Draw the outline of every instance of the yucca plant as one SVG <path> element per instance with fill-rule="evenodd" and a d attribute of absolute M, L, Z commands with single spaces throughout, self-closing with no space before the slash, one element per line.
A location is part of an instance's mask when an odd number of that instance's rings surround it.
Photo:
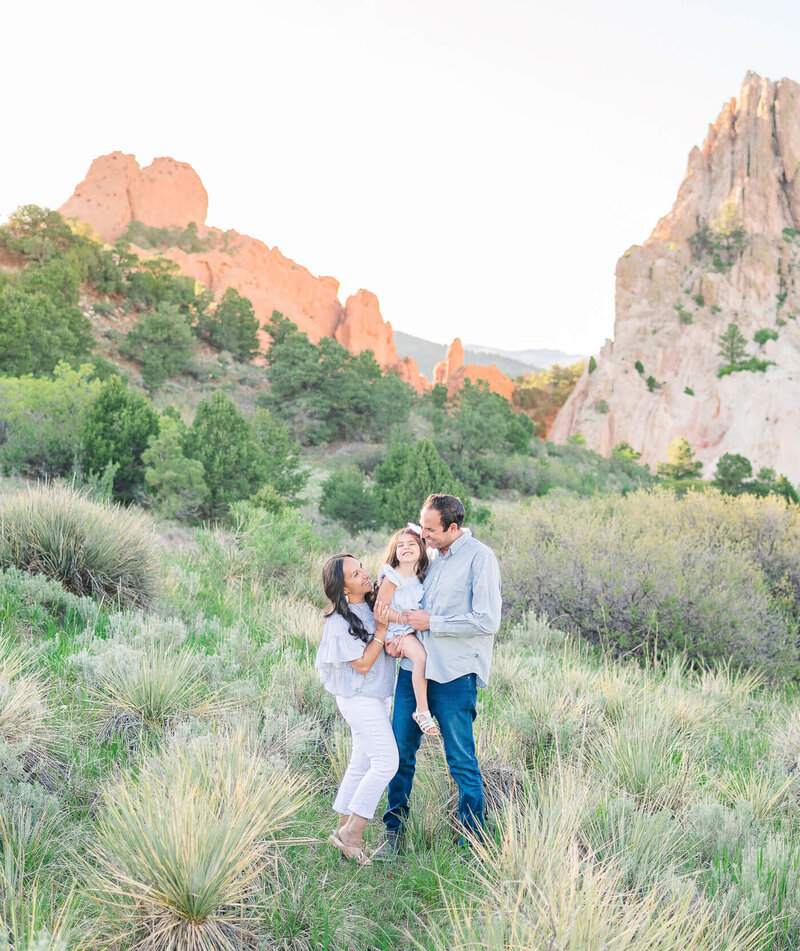
<path fill-rule="evenodd" d="M 163 728 L 186 716 L 212 713 L 221 714 L 230 704 L 208 683 L 202 658 L 188 650 L 178 651 L 155 640 L 149 640 L 138 653 L 129 651 L 112 654 L 98 671 L 96 684 L 91 690 L 92 704 L 102 723 L 103 735 L 118 733 L 128 737 L 144 730 Z"/>
<path fill-rule="evenodd" d="M 152 529 L 150 520 L 138 510 L 93 501 L 80 492 L 63 485 L 45 485 L 0 497 L 0 568 L 14 567 L 58 581 L 71 593 L 117 603 L 121 606 L 146 605 L 153 600 L 157 589 L 158 557 L 151 537 Z"/>
<path fill-rule="evenodd" d="M 161 756 L 146 760 L 138 772 L 108 786 L 103 793 L 95 848 L 87 863 L 86 885 L 100 908 L 96 931 L 104 941 L 131 943 L 144 951 L 218 951 L 255 946 L 260 882 L 268 852 L 308 794 L 297 776 L 285 770 L 270 771 L 239 734 L 204 739 L 185 746 L 175 743 Z"/>
<path fill-rule="evenodd" d="M 60 745 L 60 734 L 46 702 L 47 687 L 44 681 L 38 674 L 31 671 L 27 661 L 20 652 L 7 648 L 0 655 L 0 737 L 8 745 L 10 752 L 18 758 L 26 772 L 40 774 L 54 765 L 54 757 Z"/>
<path fill-rule="evenodd" d="M 768 769 L 751 766 L 743 769 L 730 769 L 716 782 L 724 800 L 733 806 L 738 802 L 746 802 L 751 806 L 756 817 L 765 820 L 782 807 L 787 800 L 789 791 L 796 781 L 793 776 L 786 777 Z"/>
<path fill-rule="evenodd" d="M 435 920 L 428 927 L 428 938 L 437 949 L 452 951 L 517 951 L 588 951 L 661 951 L 666 948 L 690 951 L 754 951 L 758 946 L 758 933 L 743 933 L 740 922 L 720 919 L 696 891 L 692 882 L 669 876 L 633 891 L 627 886 L 623 872 L 611 861 L 600 862 L 580 830 L 594 798 L 584 783 L 572 773 L 558 776 L 550 786 L 539 786 L 534 797 L 507 809 L 501 821 L 502 839 L 472 844 L 480 861 L 472 894 L 454 896 L 442 884 L 447 924 Z"/>

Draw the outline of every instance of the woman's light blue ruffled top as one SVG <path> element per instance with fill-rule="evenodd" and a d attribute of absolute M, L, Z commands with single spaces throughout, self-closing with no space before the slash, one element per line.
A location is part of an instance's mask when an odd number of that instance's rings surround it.
<path fill-rule="evenodd" d="M 405 578 L 397 570 L 388 564 L 384 564 L 380 569 L 378 576 L 378 583 L 382 581 L 384 577 L 396 585 L 390 604 L 391 609 L 399 612 L 418 609 L 421 603 L 424 592 L 423 584 L 416 575 Z M 414 629 L 410 625 L 389 622 L 387 632 L 387 641 L 397 636 L 412 633 Z"/>
<path fill-rule="evenodd" d="M 357 673 L 350 663 L 362 656 L 367 645 L 349 633 L 348 623 L 341 615 L 334 613 L 326 619 L 322 637 L 315 659 L 315 666 L 319 671 L 321 681 L 328 692 L 341 697 L 360 696 L 378 698 L 390 697 L 394 689 L 396 670 L 396 660 L 390 657 L 382 650 L 369 672 L 365 675 Z M 372 611 L 366 603 L 350 605 L 350 610 L 357 614 L 370 634 L 374 634 L 376 627 Z"/>

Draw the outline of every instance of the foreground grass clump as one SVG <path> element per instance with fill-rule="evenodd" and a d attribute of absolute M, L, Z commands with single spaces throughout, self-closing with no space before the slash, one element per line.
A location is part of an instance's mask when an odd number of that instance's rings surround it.
<path fill-rule="evenodd" d="M 87 884 L 99 907 L 98 928 L 106 941 L 131 943 L 141 949 L 189 951 L 251 946 L 256 939 L 252 926 L 266 900 L 261 882 L 269 850 L 307 795 L 299 778 L 283 769 L 273 770 L 238 736 L 202 737 L 184 746 L 174 742 L 164 754 L 145 761 L 138 772 L 105 787 L 91 868 L 87 873 Z"/>
<path fill-rule="evenodd" d="M 69 487 L 48 485 L 24 490 L 0 497 L 0 569 L 16 568 L 57 581 L 70 593 L 116 603 L 121 607 L 150 604 L 156 593 L 159 567 L 149 519 L 138 510 L 96 502 Z"/>
<path fill-rule="evenodd" d="M 520 617 L 528 608 L 548 616 L 557 627 L 578 632 L 617 651 L 640 651 L 644 648 L 682 653 L 695 663 L 732 660 L 735 665 L 756 666 L 776 677 L 800 671 L 795 643 L 800 615 L 800 510 L 778 498 L 726 497 L 711 490 L 676 499 L 668 492 L 658 491 L 589 500 L 553 499 L 533 500 L 498 516 L 490 537 L 502 566 L 507 617 Z"/>

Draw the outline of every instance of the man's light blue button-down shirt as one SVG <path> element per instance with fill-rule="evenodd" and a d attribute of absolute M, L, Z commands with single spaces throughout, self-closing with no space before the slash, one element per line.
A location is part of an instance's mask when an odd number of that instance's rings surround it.
<path fill-rule="evenodd" d="M 466 674 L 476 673 L 478 686 L 485 687 L 488 680 L 494 637 L 500 625 L 502 600 L 499 565 L 491 549 L 473 537 L 470 529 L 464 529 L 443 556 L 437 551 L 430 552 L 431 564 L 425 578 L 422 608 L 430 614 L 430 630 L 416 633 L 427 652 L 426 677 L 440 683 L 448 682 Z M 403 658 L 401 667 L 411 670 L 411 663 Z"/>

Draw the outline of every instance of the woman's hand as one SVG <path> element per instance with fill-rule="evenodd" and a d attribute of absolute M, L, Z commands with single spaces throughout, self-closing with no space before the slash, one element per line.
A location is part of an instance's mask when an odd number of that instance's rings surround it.
<path fill-rule="evenodd" d="M 395 658 L 404 656 L 402 646 L 402 642 L 405 637 L 401 635 L 394 638 L 390 641 L 386 642 L 384 649 L 387 655 Z"/>

